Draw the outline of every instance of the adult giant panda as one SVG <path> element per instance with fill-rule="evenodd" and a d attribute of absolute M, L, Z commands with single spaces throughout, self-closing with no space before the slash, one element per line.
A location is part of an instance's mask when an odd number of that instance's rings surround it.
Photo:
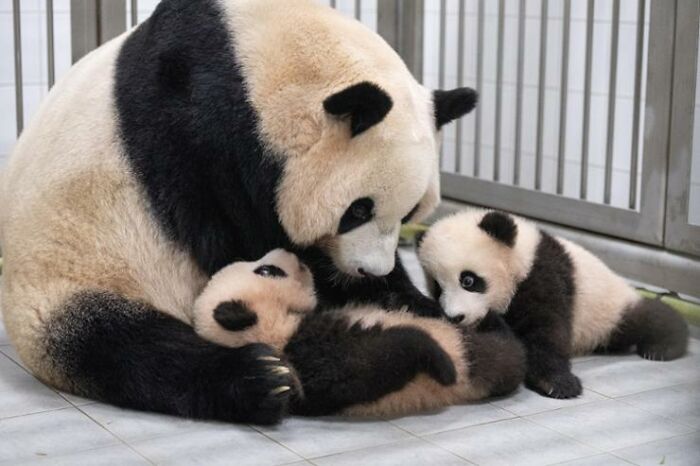
<path fill-rule="evenodd" d="M 357 301 L 407 306 L 415 313 L 436 314 L 441 309 L 415 289 L 395 256 L 400 220 L 423 218 L 439 200 L 437 153 L 439 127 L 474 108 L 476 95 L 467 89 L 431 93 L 416 82 L 398 56 L 381 38 L 356 22 L 306 0 L 162 0 L 149 21 L 87 55 L 56 85 L 18 142 L 4 178 L 2 237 L 4 258 L 3 313 L 8 333 L 24 363 L 41 379 L 58 388 L 127 407 L 204 418 L 267 423 L 278 421 L 289 400 L 275 389 L 290 383 L 268 345 L 251 345 L 233 350 L 202 341 L 191 329 L 191 304 L 212 274 L 235 259 L 251 260 L 278 246 L 295 250 L 313 267 L 321 301 L 333 304 Z"/>

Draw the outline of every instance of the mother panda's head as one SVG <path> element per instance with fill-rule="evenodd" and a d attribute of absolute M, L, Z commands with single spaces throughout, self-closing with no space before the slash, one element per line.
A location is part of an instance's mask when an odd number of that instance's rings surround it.
<path fill-rule="evenodd" d="M 346 274 L 384 276 L 393 270 L 401 222 L 423 219 L 439 202 L 439 129 L 445 124 L 469 112 L 476 104 L 476 93 L 470 89 L 431 92 L 416 81 L 400 58 L 379 36 L 356 21 L 345 18 L 331 9 L 303 0 L 277 2 L 249 1 L 227 3 L 236 45 L 248 87 L 249 98 L 259 118 L 258 129 L 267 149 L 280 161 L 283 168 L 276 190 L 276 210 L 281 224 L 292 242 L 299 246 L 319 246 L 331 257 L 336 267 Z"/>

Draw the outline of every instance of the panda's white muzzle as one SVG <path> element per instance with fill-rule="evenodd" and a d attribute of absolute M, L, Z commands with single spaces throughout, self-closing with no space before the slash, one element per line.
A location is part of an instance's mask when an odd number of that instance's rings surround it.
<path fill-rule="evenodd" d="M 329 251 L 335 265 L 343 272 L 352 276 L 375 276 L 379 277 L 388 275 L 395 268 L 395 256 L 399 237 L 400 223 L 388 231 L 382 231 L 376 222 L 369 222 L 351 231 L 336 237 L 334 247 Z"/>

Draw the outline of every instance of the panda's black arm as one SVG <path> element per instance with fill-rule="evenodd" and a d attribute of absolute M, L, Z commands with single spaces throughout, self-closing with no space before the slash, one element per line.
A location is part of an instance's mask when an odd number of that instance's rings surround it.
<path fill-rule="evenodd" d="M 315 287 L 322 307 L 334 307 L 343 306 L 349 303 L 369 303 L 378 305 L 386 310 L 398 310 L 404 308 L 417 315 L 425 317 L 444 317 L 444 312 L 438 302 L 422 294 L 411 281 L 403 265 L 397 252 L 394 270 L 384 277 L 370 277 L 359 279 L 340 275 L 330 259 L 318 249 L 309 249 L 299 253 L 303 260 L 312 269 L 315 279 Z"/>

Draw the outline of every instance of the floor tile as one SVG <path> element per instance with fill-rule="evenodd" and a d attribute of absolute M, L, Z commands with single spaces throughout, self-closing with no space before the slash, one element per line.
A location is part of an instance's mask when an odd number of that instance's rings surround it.
<path fill-rule="evenodd" d="M 641 466 L 650 465 L 687 466 L 697 466 L 700 462 L 700 433 L 696 432 L 690 434 L 673 438 L 658 441 L 621 450 L 613 451 L 615 455 Z"/>
<path fill-rule="evenodd" d="M 700 430 L 700 383 L 693 383 L 659 389 L 619 398 L 619 400 L 655 414 L 663 416 L 680 423 L 686 424 Z"/>
<path fill-rule="evenodd" d="M 9 338 L 7 334 L 4 325 L 4 323 L 1 312 L 0 314 L 0 345 L 6 345 L 10 344 Z"/>
<path fill-rule="evenodd" d="M 494 405 L 509 411 L 519 416 L 524 416 L 557 409 L 567 407 L 575 406 L 605 399 L 603 396 L 585 389 L 580 397 L 572 399 L 557 399 L 545 397 L 540 395 L 535 392 L 524 387 L 520 387 L 516 393 L 491 402 Z"/>
<path fill-rule="evenodd" d="M 143 466 L 152 464 L 136 453 L 128 447 L 123 445 L 114 446 L 61 455 L 39 455 L 34 459 L 23 461 L 15 464 L 18 466 L 41 465 L 62 466 L 88 465 L 93 466 L 110 466 L 114 465 L 125 466 Z"/>
<path fill-rule="evenodd" d="M 234 464 L 238 466 L 254 465 L 259 466 L 288 464 L 304 459 L 249 427 L 231 425 L 226 428 L 218 427 L 211 429 L 207 429 L 171 436 L 161 437 L 130 443 L 133 448 L 155 464 L 181 465 L 198 465 L 209 466 Z"/>
<path fill-rule="evenodd" d="M 605 400 L 584 405 L 547 412 L 527 417 L 528 419 L 591 446 L 606 451 L 679 435 L 689 432 L 692 428 L 671 421 L 646 411 L 636 408 L 615 400 Z"/>
<path fill-rule="evenodd" d="M 345 453 L 312 459 L 313 463 L 319 466 L 345 466 L 368 465 L 372 464 L 386 466 L 421 466 L 431 464 L 443 466 L 463 466 L 470 463 L 449 452 L 420 439 L 415 438 L 399 442 Z"/>
<path fill-rule="evenodd" d="M 470 426 L 507 419 L 515 417 L 513 414 L 489 403 L 478 403 L 476 404 L 453 406 L 438 412 L 426 414 L 403 417 L 389 420 L 391 423 L 416 435 L 423 435 L 458 429 Z"/>
<path fill-rule="evenodd" d="M 310 458 L 338 453 L 354 449 L 358 449 L 390 443 L 407 438 L 412 438 L 409 434 L 385 421 L 357 421 L 344 418 L 291 418 L 284 421 L 281 425 L 270 428 L 261 428 L 260 430 L 270 437 L 306 458 Z"/>
<path fill-rule="evenodd" d="M 559 463 L 555 466 L 629 466 L 631 463 L 610 454 L 605 453 L 602 454 L 580 459 Z"/>
<path fill-rule="evenodd" d="M 119 440 L 74 408 L 68 408 L 59 410 L 7 419 L 0 421 L 0 462 L 15 463 L 24 460 L 35 459 L 40 456 L 52 456 L 93 449 L 104 446 L 119 444 Z"/>
<path fill-rule="evenodd" d="M 20 358 L 13 345 L 4 345 L 0 347 L 0 353 L 2 353 L 8 357 L 17 364 L 29 372 L 29 370 L 24 363 Z"/>
<path fill-rule="evenodd" d="M 219 429 L 230 429 L 232 425 L 228 424 L 190 420 L 185 418 L 124 409 L 100 403 L 96 403 L 81 407 L 81 410 L 108 430 L 127 443 L 165 436 L 171 436 L 204 429 L 214 430 Z M 248 427 L 239 427 L 247 432 Z"/>
<path fill-rule="evenodd" d="M 655 389 L 700 381 L 700 357 L 696 354 L 690 354 L 678 360 L 665 362 L 649 361 L 635 355 L 620 356 L 602 356 L 574 365 L 573 371 L 581 378 L 584 387 L 610 397 L 618 397 Z"/>
<path fill-rule="evenodd" d="M 44 385 L 16 364 L 5 355 L 0 352 L 0 419 L 69 407 L 68 403 L 55 392 Z"/>
<path fill-rule="evenodd" d="M 426 436 L 425 439 L 474 463 L 485 466 L 498 465 L 511 466 L 537 464 L 550 464 L 595 455 L 597 451 L 574 440 L 523 419 L 514 419 Z"/>

